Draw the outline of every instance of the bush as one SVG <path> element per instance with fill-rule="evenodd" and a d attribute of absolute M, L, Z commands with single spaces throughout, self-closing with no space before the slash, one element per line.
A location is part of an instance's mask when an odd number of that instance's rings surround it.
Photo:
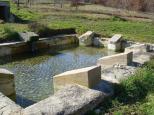
<path fill-rule="evenodd" d="M 146 95 L 150 92 L 154 92 L 153 90 L 154 88 L 154 60 L 150 61 L 150 62 L 145 64 L 144 68 L 142 68 L 135 73 L 137 74 L 130 77 L 130 78 L 124 81 L 119 85 L 115 86 L 115 90 L 116 94 L 115 95 L 118 101 L 119 100 L 120 102 L 127 103 L 133 103 L 140 100 L 145 98 Z"/>
<path fill-rule="evenodd" d="M 132 114 L 132 113 L 136 115 L 145 114 L 149 114 L 153 115 L 154 113 L 154 98 L 153 100 L 154 94 L 154 59 L 144 65 L 144 67 L 138 70 L 135 75 L 132 76 L 128 79 L 124 81 L 122 81 L 122 83 L 118 85 L 115 85 L 115 95 L 104 102 L 102 104 L 101 109 L 102 107 L 102 112 L 103 114 L 108 113 L 112 115 L 112 114 L 128 115 Z"/>

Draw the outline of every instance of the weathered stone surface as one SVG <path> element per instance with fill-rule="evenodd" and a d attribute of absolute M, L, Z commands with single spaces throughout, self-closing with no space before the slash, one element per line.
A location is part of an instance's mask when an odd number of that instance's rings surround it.
<path fill-rule="evenodd" d="M 9 96 L 15 95 L 15 91 L 14 78 L 14 74 L 11 72 L 5 69 L 0 69 L 0 93 L 1 91 L 4 95 Z"/>
<path fill-rule="evenodd" d="M 102 71 L 102 79 L 108 81 L 112 83 L 120 83 L 120 81 L 121 81 L 128 78 L 130 76 L 134 74 L 136 70 L 136 67 L 123 65 L 117 64 L 118 65 L 114 65 L 113 67 L 103 70 Z"/>
<path fill-rule="evenodd" d="M 14 103 L 14 102 L 7 97 L 5 96 L 1 93 L 0 94 L 0 115 L 22 115 L 21 112 L 22 108 Z"/>
<path fill-rule="evenodd" d="M 98 47 L 104 47 L 103 40 L 102 42 L 101 38 L 97 37 L 94 37 L 93 42 L 93 46 Z"/>
<path fill-rule="evenodd" d="M 125 48 L 125 52 L 129 52 L 132 51 L 134 53 L 132 54 L 140 53 L 144 53 L 149 51 L 149 47 L 145 44 L 143 44 L 137 43 L 139 44 L 135 44 L 129 47 Z"/>
<path fill-rule="evenodd" d="M 109 56 L 104 57 L 97 60 L 97 65 L 101 65 L 102 69 L 113 67 L 113 65 L 118 64 L 124 65 L 128 65 L 132 63 L 133 57 L 133 53 L 132 52 L 128 52 L 126 53 L 122 53 Z"/>
<path fill-rule="evenodd" d="M 53 77 L 53 81 L 55 90 L 57 90 L 61 88 L 62 87 L 63 87 L 68 84 L 77 84 L 88 87 L 88 88 L 92 88 L 96 85 L 101 81 L 101 67 L 99 66 L 92 66 L 90 67 L 84 68 L 68 71 L 61 74 L 57 75 Z"/>
<path fill-rule="evenodd" d="M 108 48 L 109 50 L 118 51 L 122 50 L 122 35 L 118 34 L 114 35 L 109 41 Z"/>
<path fill-rule="evenodd" d="M 87 31 L 87 32 L 79 37 L 79 44 L 82 45 L 87 46 L 91 46 L 92 44 L 95 33 L 91 31 Z"/>
<path fill-rule="evenodd" d="M 114 44 L 115 44 L 121 41 L 122 37 L 122 35 L 120 34 L 115 34 L 109 41 L 109 43 Z"/>
<path fill-rule="evenodd" d="M 19 35 L 21 39 L 22 40 L 26 42 L 31 42 L 40 40 L 39 39 L 39 37 L 36 33 L 32 32 L 21 32 L 23 33 L 19 33 Z"/>
<path fill-rule="evenodd" d="M 154 44 L 147 44 L 149 48 L 150 51 L 154 51 Z"/>
<path fill-rule="evenodd" d="M 48 49 L 48 48 L 56 50 L 55 49 L 55 47 L 62 48 L 60 49 L 68 48 L 73 45 L 76 45 L 76 47 L 79 43 L 79 41 L 77 37 L 75 36 L 77 35 L 60 35 L 62 36 L 57 36 L 49 38 L 43 38 L 40 40 L 36 42 L 36 44 L 37 50 Z M 0 56 L 12 55 L 17 54 L 28 52 L 31 52 L 32 49 L 31 48 L 26 42 L 23 41 L 21 42 L 6 43 L 0 44 Z"/>
<path fill-rule="evenodd" d="M 154 53 L 150 52 L 146 52 L 148 53 L 140 53 L 134 54 L 133 58 L 133 62 L 137 65 L 134 66 L 136 66 L 140 65 L 141 66 L 147 62 L 154 58 Z"/>
<path fill-rule="evenodd" d="M 71 85 L 67 86 L 63 89 L 58 91 L 55 95 L 50 97 L 35 104 L 24 109 L 24 115 L 82 115 L 86 113 L 88 111 L 92 109 L 98 105 L 104 98 L 105 96 L 106 95 L 101 92 L 96 90 L 92 90 L 81 86 L 75 85 Z"/>

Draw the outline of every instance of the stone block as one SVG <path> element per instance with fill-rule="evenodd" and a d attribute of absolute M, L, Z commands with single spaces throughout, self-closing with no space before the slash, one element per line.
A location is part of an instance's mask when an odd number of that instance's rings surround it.
<path fill-rule="evenodd" d="M 100 91 L 96 90 L 89 89 L 85 87 L 77 85 L 69 85 L 62 89 L 57 92 L 52 96 L 35 104 L 28 107 L 23 110 L 23 115 L 43 115 L 41 114 L 50 115 L 83 115 L 87 112 L 93 109 L 105 99 L 106 95 Z"/>
<path fill-rule="evenodd" d="M 92 44 L 95 33 L 91 31 L 87 31 L 87 32 L 79 37 L 79 44 L 85 46 L 91 46 Z"/>
<path fill-rule="evenodd" d="M 26 42 L 30 42 L 37 41 L 39 40 L 39 36 L 33 32 L 21 32 L 23 33 L 19 33 L 19 35 L 21 39 L 22 40 Z"/>
<path fill-rule="evenodd" d="M 115 35 L 109 40 L 108 47 L 109 50 L 118 51 L 120 51 L 122 48 L 122 35 L 118 34 Z"/>
<path fill-rule="evenodd" d="M 53 79 L 54 87 L 55 91 L 59 89 L 60 89 L 66 85 L 71 84 L 77 84 L 88 87 L 88 88 L 92 88 L 96 85 L 101 81 L 101 67 L 99 66 L 93 66 L 85 68 L 84 68 L 68 71 L 58 75 L 54 76 Z"/>
<path fill-rule="evenodd" d="M 5 95 L 9 97 L 10 96 L 16 95 L 15 94 L 15 89 L 14 78 L 14 74 L 11 72 L 5 69 L 0 69 L 0 92 L 1 92 Z"/>
<path fill-rule="evenodd" d="M 101 65 L 102 69 L 110 68 L 117 64 L 124 65 L 128 65 L 132 63 L 133 57 L 133 53 L 132 52 L 128 52 L 126 53 L 122 53 L 109 56 L 108 56 L 98 59 L 97 64 L 97 65 Z"/>
<path fill-rule="evenodd" d="M 112 44 L 114 44 L 120 42 L 122 38 L 122 35 L 120 34 L 116 34 L 108 41 Z"/>

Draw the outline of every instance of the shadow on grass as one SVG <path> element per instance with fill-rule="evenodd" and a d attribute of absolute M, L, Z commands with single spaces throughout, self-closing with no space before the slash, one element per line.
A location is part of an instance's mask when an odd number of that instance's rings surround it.
<path fill-rule="evenodd" d="M 21 18 L 14 14 L 12 14 L 14 18 L 14 22 L 16 23 L 23 24 L 28 24 L 34 22 L 30 20 L 25 20 Z"/>

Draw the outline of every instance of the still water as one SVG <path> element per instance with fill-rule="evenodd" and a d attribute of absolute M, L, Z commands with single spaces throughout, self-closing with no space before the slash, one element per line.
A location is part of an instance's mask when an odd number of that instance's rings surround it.
<path fill-rule="evenodd" d="M 3 58 L 0 59 L 0 66 L 1 68 L 5 68 L 11 71 L 15 74 L 15 81 L 17 98 L 16 102 L 22 106 L 25 107 L 30 105 L 36 102 L 46 98 L 53 94 L 53 88 L 52 77 L 57 74 L 70 70 L 85 67 L 91 66 L 96 64 L 96 60 L 99 58 L 104 56 L 113 54 L 113 52 L 108 51 L 105 49 L 94 48 L 88 47 L 87 48 L 83 47 L 80 47 L 69 50 L 66 50 L 58 52 L 54 52 L 49 51 L 45 53 L 39 53 L 34 55 L 30 54 L 21 55 L 15 56 L 10 56 Z"/>

